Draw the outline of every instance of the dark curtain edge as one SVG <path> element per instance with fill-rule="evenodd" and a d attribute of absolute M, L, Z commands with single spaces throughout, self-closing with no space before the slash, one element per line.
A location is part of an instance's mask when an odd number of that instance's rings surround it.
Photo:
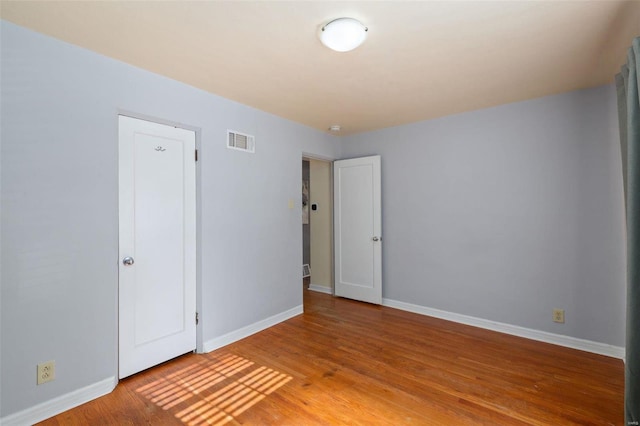
<path fill-rule="evenodd" d="M 620 132 L 621 155 L 625 193 L 625 199 L 627 230 L 627 295 L 625 385 L 624 404 L 625 425 L 640 425 L 640 95 L 639 91 L 640 83 L 640 37 L 636 37 L 628 50 L 627 61 L 616 78 Z"/>

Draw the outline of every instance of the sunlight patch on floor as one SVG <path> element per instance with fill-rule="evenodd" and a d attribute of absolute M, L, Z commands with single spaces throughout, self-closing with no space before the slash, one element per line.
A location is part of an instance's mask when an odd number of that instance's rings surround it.
<path fill-rule="evenodd" d="M 209 357 L 162 378 L 145 385 L 136 390 L 157 406 L 170 412 L 183 423 L 189 425 L 224 425 L 290 381 L 293 377 L 264 366 L 259 366 L 245 358 L 233 355 L 222 355 L 218 357 Z"/>

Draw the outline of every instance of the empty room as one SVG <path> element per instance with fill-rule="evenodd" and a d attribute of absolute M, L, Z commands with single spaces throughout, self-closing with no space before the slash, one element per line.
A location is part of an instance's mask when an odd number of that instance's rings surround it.
<path fill-rule="evenodd" d="M 640 171 L 640 1 L 103 1 L 1 1 L 0 6 L 0 425 L 186 424 L 191 425 L 402 425 L 636 425 L 640 423 Z"/>

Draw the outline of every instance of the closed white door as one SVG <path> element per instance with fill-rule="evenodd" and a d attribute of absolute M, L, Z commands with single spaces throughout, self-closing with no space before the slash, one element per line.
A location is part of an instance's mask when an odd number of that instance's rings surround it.
<path fill-rule="evenodd" d="M 334 193 L 335 295 L 376 304 L 382 303 L 381 252 L 382 248 L 381 223 L 381 180 L 380 155 L 360 158 L 334 161 Z"/>
<path fill-rule="evenodd" d="M 196 345 L 196 249 L 195 168 L 195 132 L 123 116 L 119 116 L 119 378 L 125 377 L 195 349 Z"/>

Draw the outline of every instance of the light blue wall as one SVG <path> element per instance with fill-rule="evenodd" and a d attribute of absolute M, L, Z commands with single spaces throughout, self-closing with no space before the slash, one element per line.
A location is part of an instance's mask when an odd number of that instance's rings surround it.
<path fill-rule="evenodd" d="M 339 139 L 308 128 L 19 27 L 1 20 L 1 193 L 2 213 L 1 330 L 1 418 L 117 374 L 117 303 L 118 273 L 117 113 L 123 110 L 182 124 L 199 130 L 200 278 L 200 309 L 204 342 L 302 304 L 300 190 L 302 152 L 332 158 L 339 157 Z M 256 135 L 256 153 L 251 155 L 224 148 L 227 128 Z M 35 386 L 37 362 L 56 360 L 56 380 L 45 385 Z M 295 209 L 288 209 L 288 199 L 295 200 Z"/>
<path fill-rule="evenodd" d="M 623 200 L 615 92 L 611 85 L 497 107 L 343 138 L 343 157 L 377 154 L 382 156 L 383 224 L 383 297 L 395 300 L 534 329 L 620 346 L 624 346 L 625 316 L 625 281 Z M 553 307 L 566 309 L 566 323 L 562 325 L 551 322 Z"/>

